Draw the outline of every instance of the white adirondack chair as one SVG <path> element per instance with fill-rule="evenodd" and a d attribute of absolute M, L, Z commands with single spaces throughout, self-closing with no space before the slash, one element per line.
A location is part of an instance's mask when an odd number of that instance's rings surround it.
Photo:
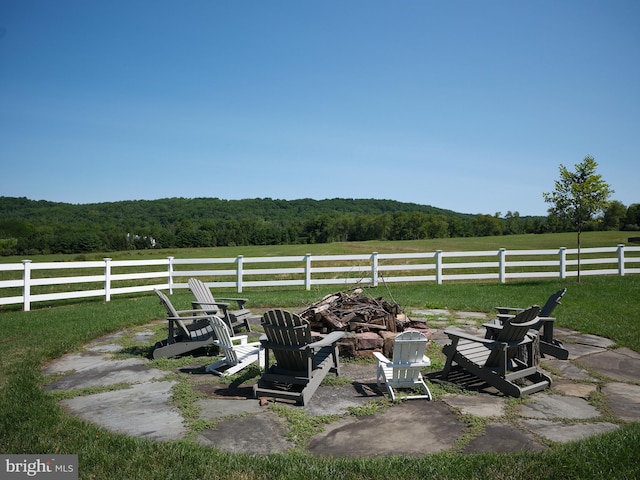
<path fill-rule="evenodd" d="M 432 399 L 431 392 L 423 380 L 420 369 L 431 365 L 430 359 L 424 353 L 428 340 L 426 336 L 420 332 L 414 331 L 407 331 L 400 334 L 395 338 L 394 344 L 393 361 L 389 360 L 386 356 L 379 352 L 372 353 L 378 361 L 377 370 L 377 382 L 378 386 L 384 383 L 392 401 L 396 400 L 395 388 L 419 389 L 422 393 L 418 395 L 409 395 L 403 398 L 410 399 Z"/>
<path fill-rule="evenodd" d="M 216 374 L 222 376 L 227 376 L 233 374 L 254 363 L 260 365 L 263 357 L 263 352 L 260 342 L 247 343 L 248 335 L 231 336 L 229 328 L 222 319 L 216 316 L 211 316 L 210 322 L 217 339 L 213 343 L 218 346 L 224 354 L 224 358 L 209 365 L 206 369 L 207 372 Z M 221 370 L 225 366 L 229 368 Z"/>

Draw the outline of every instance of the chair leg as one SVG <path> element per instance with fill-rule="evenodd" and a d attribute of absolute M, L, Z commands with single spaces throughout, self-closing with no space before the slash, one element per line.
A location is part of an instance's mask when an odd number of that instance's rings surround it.
<path fill-rule="evenodd" d="M 395 393 L 392 387 L 390 387 L 387 383 L 387 390 L 391 398 L 391 401 L 394 402 L 396 401 Z"/>
<path fill-rule="evenodd" d="M 446 361 L 444 367 L 442 371 L 442 378 L 447 379 L 451 369 L 456 351 L 455 346 L 448 344 L 443 347 L 442 352 L 447 356 Z"/>
<path fill-rule="evenodd" d="M 376 383 L 378 387 L 380 387 L 382 383 L 381 380 L 383 377 L 383 371 L 382 367 L 380 363 L 378 363 L 376 371 Z"/>

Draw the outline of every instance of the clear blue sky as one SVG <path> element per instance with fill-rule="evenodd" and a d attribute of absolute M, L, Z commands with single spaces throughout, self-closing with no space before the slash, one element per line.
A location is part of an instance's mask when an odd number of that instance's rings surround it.
<path fill-rule="evenodd" d="M 627 205 L 640 202 L 640 2 L 636 0 L 446 1 L 308 0 L 304 1 L 140 0 L 77 1 L 59 0 L 0 0 L 0 195 L 73 203 L 84 203 L 174 197 L 263 198 L 376 198 L 418 203 L 467 213 L 545 215 L 547 208 L 541 193 L 552 191 L 562 163 L 571 169 L 587 155 L 595 156 L 599 172 L 615 191 L 613 198 Z"/>

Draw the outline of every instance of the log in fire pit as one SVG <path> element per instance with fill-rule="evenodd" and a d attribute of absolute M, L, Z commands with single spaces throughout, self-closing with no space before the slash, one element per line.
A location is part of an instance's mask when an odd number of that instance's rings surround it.
<path fill-rule="evenodd" d="M 320 335 L 336 330 L 348 332 L 339 345 L 341 355 L 352 357 L 370 354 L 373 350 L 381 350 L 387 356 L 392 355 L 393 341 L 397 333 L 410 329 L 419 330 L 429 337 L 431 333 L 425 321 L 411 319 L 406 316 L 399 305 L 390 303 L 382 297 L 376 298 L 366 294 L 362 288 L 357 288 L 350 291 L 343 291 L 328 295 L 302 311 L 299 315 L 310 323 L 312 330 Z"/>

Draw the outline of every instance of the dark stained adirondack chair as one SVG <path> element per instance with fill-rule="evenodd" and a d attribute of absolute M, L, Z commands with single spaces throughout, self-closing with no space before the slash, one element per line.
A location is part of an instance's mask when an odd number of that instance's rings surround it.
<path fill-rule="evenodd" d="M 539 307 L 533 306 L 511 318 L 505 320 L 495 339 L 489 339 L 473 336 L 450 327 L 444 331 L 451 339 L 451 344 L 445 345 L 442 351 L 447 357 L 442 374 L 443 378 L 447 379 L 454 363 L 507 395 L 518 398 L 523 395 L 537 392 L 545 389 L 551 385 L 551 378 L 539 369 L 538 356 L 534 350 L 536 337 L 527 334 L 538 321 Z M 526 349 L 525 359 L 519 354 L 522 348 Z"/>
<path fill-rule="evenodd" d="M 266 312 L 262 318 L 262 324 L 265 334 L 260 340 L 264 349 L 264 373 L 254 387 L 256 397 L 278 398 L 292 400 L 301 405 L 307 404 L 326 375 L 331 372 L 339 376 L 339 358 L 337 342 L 344 336 L 344 332 L 334 331 L 321 340 L 313 342 L 309 323 L 299 316 L 285 310 L 275 309 Z M 270 366 L 270 354 L 274 357 L 275 363 Z"/>
<path fill-rule="evenodd" d="M 202 309 L 213 315 L 220 317 L 234 333 L 245 327 L 247 331 L 251 331 L 249 322 L 249 318 L 252 314 L 250 310 L 244 308 L 244 304 L 247 302 L 247 298 L 219 298 L 217 302 L 210 289 L 201 280 L 192 277 L 188 281 L 189 288 L 196 299 L 192 304 L 193 308 Z M 235 302 L 238 308 L 234 310 L 229 309 L 230 302 Z"/>
<path fill-rule="evenodd" d="M 562 342 L 554 338 L 554 328 L 555 318 L 551 316 L 554 310 L 560 303 L 567 290 L 568 289 L 564 288 L 552 294 L 540 311 L 539 318 L 539 323 L 532 328 L 540 332 L 540 353 L 544 355 L 549 355 L 564 360 L 568 359 L 569 353 L 567 349 L 563 346 Z M 498 318 L 490 322 L 484 324 L 487 330 L 486 338 L 495 338 L 505 319 L 511 318 L 516 314 L 523 311 L 525 309 L 509 307 L 495 307 L 498 314 Z"/>
<path fill-rule="evenodd" d="M 176 310 L 166 295 L 157 289 L 154 291 L 159 298 L 167 313 L 168 329 L 168 335 L 167 339 L 156 344 L 152 355 L 154 359 L 165 357 L 169 358 L 188 353 L 207 346 L 213 345 L 216 338 L 209 320 L 210 316 L 201 310 Z"/>

